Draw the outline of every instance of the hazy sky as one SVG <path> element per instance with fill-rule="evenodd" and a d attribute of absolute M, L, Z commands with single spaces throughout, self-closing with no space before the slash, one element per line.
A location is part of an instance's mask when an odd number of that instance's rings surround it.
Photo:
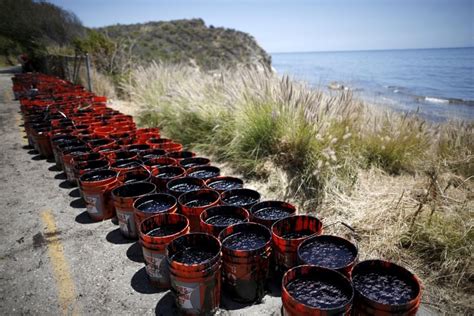
<path fill-rule="evenodd" d="M 207 25 L 228 27 L 247 32 L 253 35 L 264 49 L 271 52 L 321 51 L 344 50 L 389 49 L 474 46 L 474 0 L 285 0 L 144 0 L 52 0 L 49 1 L 75 13 L 86 26 L 94 27 L 120 23 L 126 24 L 152 21 L 202 17 Z"/>

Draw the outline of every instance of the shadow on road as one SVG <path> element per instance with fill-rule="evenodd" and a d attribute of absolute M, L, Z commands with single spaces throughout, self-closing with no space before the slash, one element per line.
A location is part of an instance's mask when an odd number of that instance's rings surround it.
<path fill-rule="evenodd" d="M 163 316 L 168 315 L 179 315 L 173 294 L 169 292 L 163 296 L 159 301 L 156 306 L 155 311 L 155 315 Z"/>
<path fill-rule="evenodd" d="M 132 261 L 142 263 L 144 262 L 143 254 L 141 245 L 137 241 L 131 245 L 128 249 L 126 253 L 127 257 Z"/>
<path fill-rule="evenodd" d="M 76 216 L 75 220 L 77 223 L 84 224 L 92 224 L 96 222 L 92 220 L 87 212 L 88 211 L 85 211 Z"/>
<path fill-rule="evenodd" d="M 111 243 L 116 244 L 129 244 L 135 242 L 135 241 L 130 239 L 126 239 L 121 233 L 119 228 L 118 228 L 109 232 L 106 236 L 106 240 Z"/>
<path fill-rule="evenodd" d="M 153 294 L 158 293 L 161 291 L 165 291 L 154 287 L 151 285 L 147 275 L 145 267 L 143 267 L 134 274 L 131 280 L 131 285 L 134 290 L 139 293 L 146 294 Z"/>
<path fill-rule="evenodd" d="M 79 188 L 77 188 L 73 189 L 73 190 L 69 192 L 69 196 L 74 198 L 78 198 L 81 197 L 80 193 Z"/>
<path fill-rule="evenodd" d="M 70 202 L 70 206 L 74 208 L 86 208 L 86 205 L 83 199 L 81 197 Z M 87 215 L 88 217 L 87 212 L 83 212 Z"/>

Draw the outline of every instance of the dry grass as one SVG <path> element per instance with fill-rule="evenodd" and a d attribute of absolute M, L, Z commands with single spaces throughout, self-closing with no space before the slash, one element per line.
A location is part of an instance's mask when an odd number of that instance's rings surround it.
<path fill-rule="evenodd" d="M 426 288 L 425 300 L 449 313 L 473 312 L 469 298 L 473 293 L 472 243 L 473 239 L 472 220 L 473 198 L 472 188 L 474 141 L 474 124 L 455 122 L 432 124 L 414 116 L 404 116 L 373 108 L 354 99 L 350 93 L 329 97 L 320 91 L 310 89 L 301 83 L 278 77 L 268 72 L 258 72 L 248 68 L 227 70 L 212 74 L 200 72 L 186 66 L 154 64 L 149 67 L 132 71 L 130 79 L 122 85 L 136 108 L 143 109 L 140 116 L 142 125 L 160 126 L 166 135 L 226 163 L 226 173 L 237 173 L 259 182 L 250 182 L 267 198 L 283 198 L 298 204 L 302 213 L 313 213 L 324 218 L 325 223 L 345 222 L 356 230 L 362 258 L 383 258 L 397 262 L 411 269 L 421 277 Z M 349 232 L 341 225 L 332 225 L 327 231 L 342 234 Z"/>

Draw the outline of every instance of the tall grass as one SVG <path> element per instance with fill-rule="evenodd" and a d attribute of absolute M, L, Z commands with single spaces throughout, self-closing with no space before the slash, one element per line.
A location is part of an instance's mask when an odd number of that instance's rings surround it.
<path fill-rule="evenodd" d="M 458 279 L 462 273 L 469 280 L 474 274 L 464 255 L 466 250 L 472 250 L 472 225 L 459 218 L 470 218 L 469 207 L 459 207 L 464 204 L 472 206 L 472 189 L 474 138 L 474 124 L 454 122 L 442 124 L 429 123 L 413 115 L 402 115 L 374 108 L 355 99 L 349 91 L 330 95 L 273 73 L 246 68 L 226 69 L 212 73 L 203 73 L 187 66 L 154 64 L 134 70 L 122 87 L 136 106 L 141 109 L 140 124 L 147 126 L 159 126 L 165 135 L 176 139 L 187 146 L 227 162 L 235 170 L 251 177 L 268 177 L 273 173 L 284 174 L 288 181 L 279 191 L 297 200 L 308 209 L 315 209 L 329 219 L 342 219 L 356 226 L 360 232 L 368 231 L 388 237 L 375 239 L 368 235 L 361 240 L 361 248 L 369 252 L 376 246 L 380 248 L 379 252 L 389 258 L 398 253 L 397 260 L 412 260 L 415 253 L 422 262 L 429 262 L 438 272 L 448 274 L 447 280 L 463 283 L 465 279 Z M 437 188 L 443 182 L 446 186 L 436 191 L 436 200 L 430 195 L 415 203 L 408 192 L 416 192 L 421 182 L 424 191 L 432 191 L 433 185 L 426 189 L 425 179 L 432 179 L 433 170 L 441 177 L 448 177 L 450 181 L 437 181 Z M 383 176 L 369 179 L 360 175 L 374 169 L 382 171 Z M 429 276 L 438 275 L 426 270 L 420 262 L 421 271 Z M 453 233 L 439 234 L 445 224 Z M 459 190 L 463 192 L 462 198 L 455 196 Z M 411 177 L 417 181 L 407 181 Z"/>

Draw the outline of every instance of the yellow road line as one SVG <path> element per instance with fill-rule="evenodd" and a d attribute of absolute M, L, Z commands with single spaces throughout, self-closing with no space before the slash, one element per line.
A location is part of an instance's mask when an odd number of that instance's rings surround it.
<path fill-rule="evenodd" d="M 64 315 L 80 315 L 76 298 L 74 282 L 72 278 L 69 266 L 64 255 L 64 249 L 62 244 L 57 235 L 58 233 L 56 226 L 55 220 L 50 210 L 41 211 L 41 218 L 45 227 L 45 232 L 48 248 L 48 252 L 53 269 L 53 271 L 56 281 L 59 303 Z"/>
<path fill-rule="evenodd" d="M 20 114 L 16 113 L 15 118 L 16 124 L 19 130 L 20 137 L 21 139 L 22 145 L 28 145 L 28 142 L 26 138 L 25 139 L 26 134 L 22 128 L 20 126 L 23 122 Z"/>

